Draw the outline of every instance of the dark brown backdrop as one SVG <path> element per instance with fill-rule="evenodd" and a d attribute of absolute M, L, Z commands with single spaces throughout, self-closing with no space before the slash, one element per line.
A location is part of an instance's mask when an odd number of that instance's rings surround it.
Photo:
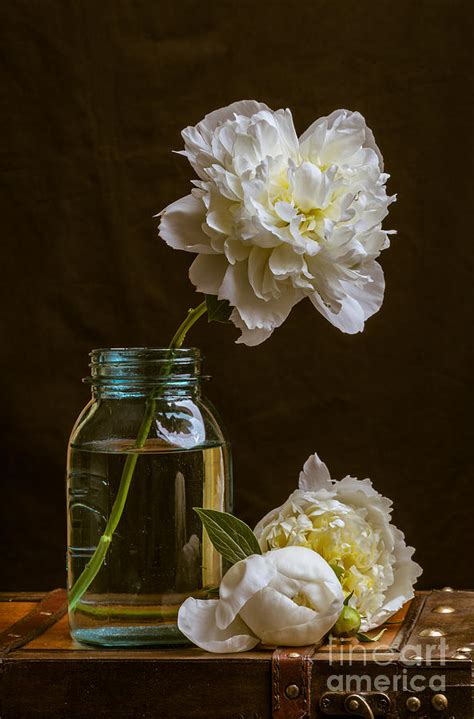
<path fill-rule="evenodd" d="M 403 528 L 425 570 L 422 586 L 472 586 L 472 447 L 471 443 L 472 277 L 472 132 L 470 23 L 469 0 L 301 0 L 297 2 L 180 0 L 170 4 L 153 0 L 11 0 L 1 6 L 1 90 L 5 106 L 0 133 L 2 149 L 2 343 L 1 384 L 2 460 L 1 527 L 3 534 L 1 588 L 44 589 L 64 583 L 65 520 L 63 478 L 67 435 L 88 394 L 80 379 L 87 373 L 88 351 L 97 346 L 165 344 L 188 307 L 197 301 L 186 275 L 191 256 L 172 251 L 158 240 L 152 214 L 188 191 L 192 173 L 185 160 L 170 152 L 181 147 L 180 130 L 213 109 L 240 98 L 256 98 L 276 108 L 290 106 L 301 132 L 315 118 L 340 107 L 360 110 L 373 128 L 392 176 L 389 189 L 400 196 L 386 224 L 400 232 L 382 259 L 387 281 L 386 302 L 361 336 L 342 336 L 304 301 L 266 344 L 253 349 L 234 345 L 235 330 L 217 325 L 203 326 L 191 337 L 207 354 L 207 370 L 216 377 L 208 390 L 226 421 L 234 446 L 236 512 L 252 523 L 294 489 L 301 464 L 316 448 L 335 475 L 372 476 L 380 490 L 395 500 L 395 521 Z"/>

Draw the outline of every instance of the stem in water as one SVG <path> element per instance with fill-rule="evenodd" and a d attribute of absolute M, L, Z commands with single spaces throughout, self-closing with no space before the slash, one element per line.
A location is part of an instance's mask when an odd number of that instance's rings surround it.
<path fill-rule="evenodd" d="M 129 453 L 123 468 L 120 484 L 106 527 L 90 560 L 69 592 L 68 598 L 70 611 L 74 609 L 97 575 L 104 561 L 112 540 L 113 536 L 122 516 L 133 476 L 138 459 L 138 453 Z M 171 372 L 174 357 L 173 350 L 181 348 L 187 333 L 200 317 L 206 313 L 206 302 L 204 301 L 194 309 L 189 310 L 185 319 L 181 324 L 172 339 L 169 346 L 170 353 L 169 360 L 164 366 L 160 378 L 166 378 Z M 142 449 L 148 437 L 155 413 L 156 405 L 156 400 L 159 396 L 160 387 L 156 387 L 152 392 L 146 403 L 146 410 L 133 449 Z"/>

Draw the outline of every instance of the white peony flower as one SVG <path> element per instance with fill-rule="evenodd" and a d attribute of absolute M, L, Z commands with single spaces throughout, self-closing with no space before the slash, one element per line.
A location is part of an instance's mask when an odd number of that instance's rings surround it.
<path fill-rule="evenodd" d="M 286 319 L 293 306 L 308 296 L 318 311 L 343 332 L 355 333 L 363 330 L 365 320 L 379 310 L 383 300 L 384 276 L 376 257 L 389 245 L 388 234 L 380 226 L 394 197 L 387 196 L 385 184 L 389 176 L 383 172 L 383 160 L 361 113 L 339 110 L 314 122 L 298 140 L 290 110 L 271 111 L 264 103 L 241 101 L 211 113 L 195 126 L 183 130 L 186 156 L 199 177 L 191 194 L 169 205 L 161 214 L 160 236 L 172 247 L 198 254 L 190 269 L 190 278 L 199 292 L 227 300 L 233 308 L 231 319 L 242 332 L 238 341 L 250 345 L 260 344 Z"/>
<path fill-rule="evenodd" d="M 383 623 L 414 595 L 413 586 L 423 570 L 411 558 L 415 549 L 406 546 L 403 533 L 391 523 L 391 501 L 377 492 L 369 479 L 361 480 L 348 476 L 339 481 L 332 480 L 325 464 L 315 454 L 308 459 L 299 477 L 299 487 L 282 506 L 271 511 L 259 522 L 254 531 L 263 552 L 290 546 L 302 546 L 313 549 L 329 563 L 340 567 L 345 571 L 340 578 L 345 594 L 354 593 L 349 603 L 362 615 L 361 631 L 366 631 Z"/>
<path fill-rule="evenodd" d="M 178 626 L 182 633 L 201 648 L 217 653 L 246 651 L 256 646 L 260 641 L 274 645 L 301 646 L 319 642 L 335 623 L 343 607 L 343 592 L 334 572 L 322 557 L 310 550 L 302 547 L 287 547 L 261 555 L 252 555 L 232 566 L 220 584 L 220 600 L 200 600 L 189 597 L 179 609 Z"/>

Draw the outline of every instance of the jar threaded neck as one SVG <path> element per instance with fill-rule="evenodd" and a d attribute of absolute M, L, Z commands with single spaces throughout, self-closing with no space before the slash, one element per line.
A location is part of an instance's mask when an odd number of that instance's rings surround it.
<path fill-rule="evenodd" d="M 91 376 L 83 380 L 97 388 L 115 388 L 119 389 L 136 388 L 144 389 L 157 386 L 178 387 L 183 387 L 187 385 L 195 385 L 205 378 L 201 374 L 201 364 L 202 360 L 200 350 L 196 348 L 182 348 L 178 349 L 160 348 L 139 348 L 107 348 L 95 349 L 90 352 L 90 361 Z"/>

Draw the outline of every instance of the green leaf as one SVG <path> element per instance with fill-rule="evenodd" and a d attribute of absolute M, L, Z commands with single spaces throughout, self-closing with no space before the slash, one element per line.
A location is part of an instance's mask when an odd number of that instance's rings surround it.
<path fill-rule="evenodd" d="M 209 537 L 216 550 L 221 554 L 223 558 L 233 564 L 254 554 L 262 554 L 256 538 L 249 526 L 237 518 L 230 514 L 208 509 L 193 507 L 194 511 L 198 514 Z"/>
<path fill-rule="evenodd" d="M 339 580 L 341 577 L 344 573 L 344 568 L 339 565 L 335 563 L 330 563 L 330 567 L 331 567 Z"/>
<path fill-rule="evenodd" d="M 357 633 L 356 638 L 361 642 L 367 643 L 368 642 L 377 642 L 387 630 L 384 628 L 374 637 L 370 638 L 367 634 L 361 633 Z"/>
<path fill-rule="evenodd" d="M 228 323 L 230 322 L 229 318 L 233 308 L 232 307 L 227 300 L 219 300 L 215 295 L 205 295 L 207 310 L 208 322 L 215 321 L 223 323 Z"/>

